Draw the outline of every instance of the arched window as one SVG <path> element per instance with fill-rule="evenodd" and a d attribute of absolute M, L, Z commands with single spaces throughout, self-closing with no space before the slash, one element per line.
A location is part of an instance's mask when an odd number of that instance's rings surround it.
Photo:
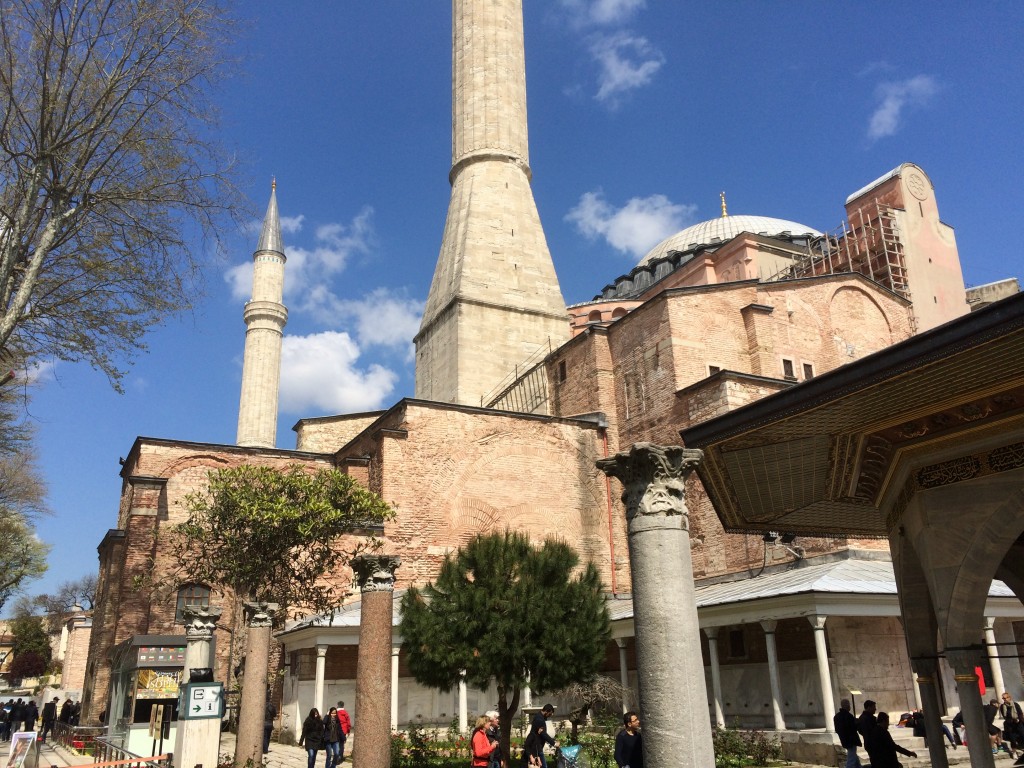
<path fill-rule="evenodd" d="M 177 593 L 175 622 L 180 624 L 184 622 L 184 610 L 187 608 L 209 608 L 211 591 L 209 587 L 201 584 L 187 584 L 181 586 Z"/>
<path fill-rule="evenodd" d="M 622 307 L 618 307 L 613 310 L 612 314 L 612 318 L 615 319 L 621 318 L 627 314 L 627 309 Z"/>
<path fill-rule="evenodd" d="M 602 319 L 602 314 L 600 310 L 594 310 L 589 313 L 588 318 L 588 322 L 600 322 Z"/>

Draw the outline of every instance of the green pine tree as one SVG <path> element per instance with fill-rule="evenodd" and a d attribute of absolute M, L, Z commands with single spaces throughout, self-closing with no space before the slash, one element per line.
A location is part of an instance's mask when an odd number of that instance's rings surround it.
<path fill-rule="evenodd" d="M 579 567 L 579 555 L 566 543 L 549 539 L 536 548 L 523 533 L 508 532 L 479 535 L 444 562 L 435 582 L 421 589 L 412 588 L 403 596 L 401 634 L 408 653 L 410 673 L 422 684 L 448 691 L 458 684 L 463 670 L 467 684 L 485 690 L 493 680 L 497 686 L 503 750 L 507 759 L 512 717 L 519 707 L 520 692 L 527 683 L 537 692 L 557 690 L 572 682 L 591 680 L 601 668 L 611 631 L 598 571 L 591 563 Z"/>

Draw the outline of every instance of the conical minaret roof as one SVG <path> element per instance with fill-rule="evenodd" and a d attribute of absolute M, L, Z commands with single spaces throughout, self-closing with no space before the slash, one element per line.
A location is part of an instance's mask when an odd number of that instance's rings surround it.
<path fill-rule="evenodd" d="M 276 195 L 276 181 L 273 181 L 270 199 L 264 219 L 256 252 L 271 251 L 284 255 L 284 247 L 281 232 Z"/>

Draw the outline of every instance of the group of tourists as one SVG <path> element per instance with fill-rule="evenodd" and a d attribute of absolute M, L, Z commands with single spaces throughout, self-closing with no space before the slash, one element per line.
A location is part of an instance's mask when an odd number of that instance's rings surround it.
<path fill-rule="evenodd" d="M 489 711 L 477 719 L 471 736 L 472 768 L 501 768 L 503 753 L 500 737 L 499 714 L 495 711 Z M 548 733 L 547 723 L 556 708 L 550 704 L 546 704 L 533 717 L 524 741 L 520 764 L 524 768 L 549 768 L 543 748 L 547 745 L 558 748 L 558 741 Z M 618 768 L 644 768 L 640 721 L 636 712 L 630 711 L 623 715 L 624 728 L 616 737 L 614 756 Z"/>
<path fill-rule="evenodd" d="M 863 746 L 869 757 L 872 768 L 902 768 L 896 754 L 916 758 L 918 753 L 906 749 L 894 741 L 889 731 L 890 719 L 887 712 L 876 712 L 876 703 L 871 700 L 864 701 L 864 709 L 859 717 L 855 717 L 851 711 L 851 703 L 849 699 L 841 699 L 840 708 L 834 718 L 834 725 L 841 744 L 847 751 L 846 768 L 860 768 L 860 763 L 856 748 Z"/>
<path fill-rule="evenodd" d="M 343 701 L 339 701 L 337 706 L 330 708 L 326 717 L 322 718 L 317 708 L 312 708 L 302 725 L 299 746 L 306 748 L 309 768 L 315 768 L 317 751 L 326 750 L 325 768 L 333 768 L 341 764 L 344 760 L 345 743 L 351 730 L 351 720 Z"/>
<path fill-rule="evenodd" d="M 44 705 L 41 714 L 35 700 L 11 699 L 0 707 L 0 741 L 10 741 L 12 733 L 34 731 L 37 723 L 41 718 L 42 726 L 39 737 L 44 742 L 57 721 L 77 726 L 80 717 L 81 705 L 68 697 L 58 711 L 59 697 L 55 697 Z"/>

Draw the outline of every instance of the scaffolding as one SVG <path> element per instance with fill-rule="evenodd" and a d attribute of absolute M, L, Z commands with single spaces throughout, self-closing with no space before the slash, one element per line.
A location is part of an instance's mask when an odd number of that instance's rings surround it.
<path fill-rule="evenodd" d="M 897 209 L 876 199 L 872 203 L 854 210 L 850 223 L 841 222 L 839 227 L 811 243 L 805 256 L 799 257 L 789 266 L 767 279 L 767 282 L 846 272 L 860 273 L 908 300 L 912 300 L 907 273 L 904 246 L 901 240 Z"/>

